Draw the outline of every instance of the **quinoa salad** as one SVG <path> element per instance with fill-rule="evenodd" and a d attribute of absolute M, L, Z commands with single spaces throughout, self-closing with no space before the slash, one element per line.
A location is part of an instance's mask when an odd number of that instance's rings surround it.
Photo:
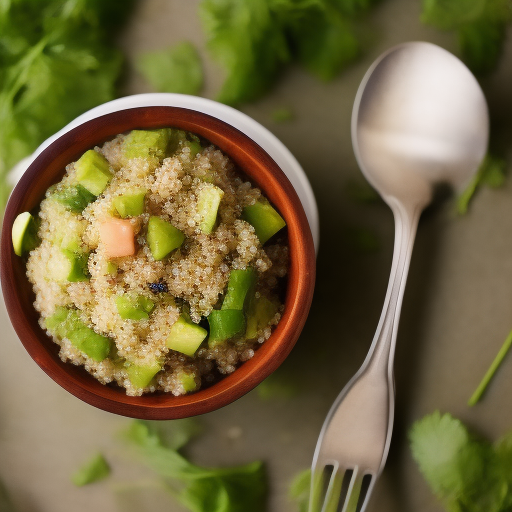
<path fill-rule="evenodd" d="M 181 395 L 209 386 L 254 356 L 255 350 L 270 337 L 273 328 L 281 319 L 288 264 L 288 247 L 284 220 L 257 188 L 250 183 L 227 156 L 208 142 L 190 133 L 172 127 L 153 130 L 132 130 L 84 153 L 77 161 L 69 164 L 62 180 L 48 189 L 36 215 L 25 212 L 19 215 L 13 224 L 13 244 L 16 255 L 27 255 L 27 275 L 35 293 L 34 305 L 40 316 L 39 324 L 60 348 L 59 355 L 62 361 L 82 366 L 102 384 L 118 384 L 131 396 L 158 391 Z"/>

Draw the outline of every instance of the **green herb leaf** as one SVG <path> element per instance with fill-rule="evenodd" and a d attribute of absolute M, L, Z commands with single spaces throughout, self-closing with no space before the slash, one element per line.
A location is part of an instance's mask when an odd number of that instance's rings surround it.
<path fill-rule="evenodd" d="M 491 155 L 487 155 L 481 165 L 479 169 L 465 190 L 461 193 L 457 199 L 457 211 L 459 214 L 463 214 L 467 213 L 470 203 L 479 187 L 483 184 L 492 188 L 498 188 L 504 185 L 506 177 L 507 164 L 505 160 Z"/>
<path fill-rule="evenodd" d="M 192 43 L 185 41 L 170 48 L 161 51 L 151 52 L 140 55 L 136 62 L 137 69 L 148 81 L 156 91 L 197 95 L 203 87 L 203 73 L 201 60 L 196 48 Z"/>
<path fill-rule="evenodd" d="M 290 108 L 286 107 L 282 107 L 275 109 L 271 114 L 272 121 L 275 123 L 284 123 L 290 121 L 294 119 L 294 113 Z"/>
<path fill-rule="evenodd" d="M 106 478 L 110 473 L 110 468 L 102 454 L 99 453 L 95 455 L 80 468 L 72 477 L 72 482 L 77 486 L 83 486 Z"/>
<path fill-rule="evenodd" d="M 292 481 L 289 490 L 289 499 L 294 502 L 295 502 L 298 508 L 298 512 L 308 512 L 309 501 L 311 481 L 311 470 L 307 469 L 297 474 Z"/>

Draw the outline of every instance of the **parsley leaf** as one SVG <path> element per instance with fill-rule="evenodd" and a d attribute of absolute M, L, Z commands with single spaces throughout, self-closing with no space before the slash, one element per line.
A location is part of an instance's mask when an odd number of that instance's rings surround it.
<path fill-rule="evenodd" d="M 475 73 L 486 73 L 494 69 L 500 56 L 505 38 L 507 24 L 512 21 L 512 7 L 509 0 L 424 0 L 423 6 L 422 21 L 443 30 L 448 30 L 456 32 L 461 53 L 464 60 Z"/>
<path fill-rule="evenodd" d="M 184 41 L 170 48 L 159 51 L 146 53 L 139 56 L 136 62 L 136 66 L 138 70 L 157 91 L 187 94 L 195 95 L 199 93 L 203 85 L 203 71 L 200 57 L 194 45 L 188 41 Z"/>
<path fill-rule="evenodd" d="M 193 464 L 175 450 L 165 445 L 155 430 L 150 428 L 150 424 L 140 421 L 134 421 L 124 435 L 124 439 L 135 448 L 142 461 L 150 467 L 164 479 L 175 497 L 192 512 L 262 512 L 265 508 L 267 488 L 265 471 L 262 463 L 256 462 L 242 466 L 231 468 L 204 468 Z"/>
<path fill-rule="evenodd" d="M 72 482 L 77 486 L 83 486 L 106 478 L 110 473 L 110 467 L 101 453 L 95 455 L 88 461 L 76 472 L 72 475 Z"/>

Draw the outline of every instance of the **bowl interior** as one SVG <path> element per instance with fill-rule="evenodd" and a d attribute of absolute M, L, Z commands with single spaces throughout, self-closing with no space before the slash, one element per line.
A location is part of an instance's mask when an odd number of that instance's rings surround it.
<path fill-rule="evenodd" d="M 235 400 L 252 389 L 274 371 L 288 355 L 302 330 L 312 299 L 315 274 L 315 254 L 310 228 L 298 196 L 283 172 L 263 149 L 240 131 L 213 117 L 191 110 L 173 107 L 142 107 L 111 113 L 89 121 L 64 134 L 39 155 L 23 176 L 11 195 L 4 217 L 1 244 L 1 270 L 2 289 L 10 319 L 21 341 L 33 359 L 53 380 L 78 398 L 101 409 L 127 416 L 148 419 L 175 419 L 203 413 L 219 408 Z M 59 348 L 38 325 L 38 312 L 33 308 L 34 294 L 25 273 L 25 260 L 14 255 L 11 240 L 11 229 L 15 218 L 20 212 L 36 210 L 48 187 L 61 180 L 67 164 L 75 160 L 85 151 L 131 129 L 157 128 L 166 126 L 180 128 L 200 135 L 221 148 L 278 209 L 287 222 L 290 259 L 284 314 L 270 337 L 255 353 L 254 357 L 240 366 L 235 372 L 209 387 L 192 394 L 178 397 L 162 393 L 149 394 L 138 397 L 127 396 L 122 388 L 112 385 L 103 386 L 82 368 L 61 361 L 58 355 Z"/>

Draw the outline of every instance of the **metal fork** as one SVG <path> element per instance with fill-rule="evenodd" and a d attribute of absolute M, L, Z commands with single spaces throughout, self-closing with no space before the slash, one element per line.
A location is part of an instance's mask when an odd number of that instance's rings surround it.
<path fill-rule="evenodd" d="M 357 93 L 352 118 L 352 139 L 357 159 L 363 173 L 393 211 L 395 222 L 395 241 L 392 268 L 383 310 L 370 350 L 362 366 L 336 399 L 325 420 L 314 454 L 309 512 L 363 512 L 379 475 L 384 466 L 390 445 L 394 413 L 394 389 L 393 362 L 399 318 L 418 220 L 424 207 L 430 202 L 434 186 L 440 182 L 447 182 L 460 189 L 468 183 L 478 168 L 486 152 L 489 122 L 485 98 L 476 80 L 469 71 L 455 56 L 432 44 L 417 42 L 400 45 L 383 54 L 368 71 Z"/>

